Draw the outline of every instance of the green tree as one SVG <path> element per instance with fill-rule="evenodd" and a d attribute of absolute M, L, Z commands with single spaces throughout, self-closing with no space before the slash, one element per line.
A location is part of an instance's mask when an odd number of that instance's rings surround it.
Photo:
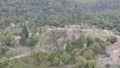
<path fill-rule="evenodd" d="M 26 42 L 29 35 L 28 30 L 25 24 L 24 25 L 21 33 L 21 37 L 20 42 L 22 45 L 26 45 Z"/>
<path fill-rule="evenodd" d="M 33 37 L 29 37 L 31 38 L 27 38 L 26 42 L 26 46 L 33 46 L 35 43 L 35 39 L 34 41 Z"/>
<path fill-rule="evenodd" d="M 22 34 L 21 37 L 20 42 L 22 45 L 26 45 L 26 38 L 24 34 Z"/>
<path fill-rule="evenodd" d="M 8 33 L 6 33 L 6 34 L 2 36 L 2 43 L 6 45 L 11 45 L 12 41 L 14 41 L 14 36 L 12 34 Z"/>
<path fill-rule="evenodd" d="M 32 33 L 35 34 L 37 33 L 37 29 L 36 25 L 33 25 L 32 29 Z"/>
<path fill-rule="evenodd" d="M 29 34 L 28 30 L 25 24 L 24 24 L 21 34 L 22 35 L 26 36 L 24 37 L 27 38 L 28 38 Z"/>
<path fill-rule="evenodd" d="M 84 35 L 80 35 L 82 36 L 80 38 L 76 40 L 74 36 L 73 35 L 73 39 L 71 43 L 73 47 L 74 45 L 74 49 L 75 47 L 82 48 L 83 47 L 86 40 Z"/>
<path fill-rule="evenodd" d="M 66 46 L 66 50 L 69 54 L 70 53 L 73 51 L 74 47 L 73 45 L 69 44 Z"/>
<path fill-rule="evenodd" d="M 72 45 L 76 45 L 76 41 L 77 42 L 74 35 L 72 37 L 72 42 L 71 43 Z"/>
<path fill-rule="evenodd" d="M 5 54 L 7 50 L 7 48 L 3 47 L 1 48 L 0 49 L 0 54 L 1 56 L 5 55 Z"/>
<path fill-rule="evenodd" d="M 82 48 L 84 45 L 86 40 L 84 35 L 81 35 L 80 39 L 78 41 L 78 47 Z"/>

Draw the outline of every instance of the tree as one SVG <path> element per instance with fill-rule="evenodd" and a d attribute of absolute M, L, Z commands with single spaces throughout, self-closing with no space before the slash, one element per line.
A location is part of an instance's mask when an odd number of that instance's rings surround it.
<path fill-rule="evenodd" d="M 6 33 L 6 34 L 2 36 L 2 43 L 6 45 L 11 45 L 11 43 L 14 39 L 13 35 L 9 33 Z"/>
<path fill-rule="evenodd" d="M 26 42 L 29 35 L 26 25 L 24 24 L 21 34 L 21 37 L 20 42 L 22 45 L 26 45 Z"/>
<path fill-rule="evenodd" d="M 33 25 L 32 29 L 32 33 L 35 34 L 37 33 L 37 29 L 36 25 Z"/>
<path fill-rule="evenodd" d="M 27 38 L 26 42 L 26 46 L 33 46 L 35 43 L 35 39 L 34 41 L 33 37 L 29 37 L 31 38 Z"/>
<path fill-rule="evenodd" d="M 80 35 L 82 36 L 80 38 L 76 40 L 74 36 L 73 35 L 73 39 L 71 43 L 73 47 L 74 45 L 74 49 L 75 47 L 82 48 L 83 47 L 86 40 L 84 35 Z"/>
<path fill-rule="evenodd" d="M 5 48 L 0 48 L 0 54 L 1 56 L 5 55 L 5 54 L 7 50 L 7 48 L 3 47 Z"/>
<path fill-rule="evenodd" d="M 78 47 L 82 48 L 84 46 L 85 40 L 85 36 L 83 35 L 81 35 L 80 39 L 78 41 Z"/>
<path fill-rule="evenodd" d="M 28 30 L 25 24 L 24 24 L 21 34 L 22 35 L 26 36 L 24 37 L 27 38 L 28 38 L 29 34 Z"/>
<path fill-rule="evenodd" d="M 74 45 L 76 45 L 76 41 L 77 42 L 74 35 L 72 35 L 72 40 L 71 44 Z"/>
<path fill-rule="evenodd" d="M 26 38 L 24 34 L 22 34 L 21 37 L 20 42 L 22 45 L 26 45 Z"/>

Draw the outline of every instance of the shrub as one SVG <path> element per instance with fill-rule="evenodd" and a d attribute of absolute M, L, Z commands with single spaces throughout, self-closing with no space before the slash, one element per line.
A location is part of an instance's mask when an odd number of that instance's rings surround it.
<path fill-rule="evenodd" d="M 74 48 L 74 46 L 72 45 L 67 45 L 66 47 L 66 51 L 70 53 L 71 53 Z"/>
<path fill-rule="evenodd" d="M 65 53 L 60 56 L 60 58 L 64 64 L 65 64 L 69 63 L 71 59 L 71 55 L 65 52 Z"/>
<path fill-rule="evenodd" d="M 109 36 L 108 38 L 107 36 L 107 41 L 113 44 L 113 43 L 117 42 L 117 38 L 114 36 Z"/>
<path fill-rule="evenodd" d="M 63 66 L 64 64 L 58 57 L 54 57 L 54 59 L 52 63 L 52 65 L 57 66 Z"/>
<path fill-rule="evenodd" d="M 80 35 L 82 36 L 78 39 L 76 41 L 74 37 L 71 43 L 74 47 L 74 48 L 78 47 L 79 48 L 83 48 L 84 44 L 86 40 L 84 35 Z"/>
<path fill-rule="evenodd" d="M 4 35 L 3 35 L 1 39 L 1 42 L 6 45 L 11 45 L 11 42 L 14 41 L 14 36 L 12 34 L 8 33 Z"/>
<path fill-rule="evenodd" d="M 87 59 L 91 59 L 93 55 L 94 54 L 89 51 L 90 50 L 85 50 L 82 55 Z"/>
<path fill-rule="evenodd" d="M 91 47 L 91 48 L 94 52 L 95 53 L 101 53 L 102 49 L 102 48 L 99 43 L 94 43 Z"/>
<path fill-rule="evenodd" d="M 34 62 L 35 64 L 39 64 L 42 63 L 42 62 L 47 60 L 45 56 L 48 54 L 42 52 L 42 51 L 37 50 L 33 50 L 32 55 L 33 59 L 34 57 Z"/>
<path fill-rule="evenodd" d="M 96 68 L 97 62 L 94 60 L 88 60 L 88 68 Z"/>
<path fill-rule="evenodd" d="M 36 41 L 35 43 L 35 39 L 32 38 L 34 37 L 30 37 L 26 39 L 26 46 L 31 46 L 35 45 Z"/>
<path fill-rule="evenodd" d="M 88 36 L 90 37 L 87 37 L 87 46 L 88 46 L 92 45 L 95 41 L 92 37 Z"/>
<path fill-rule="evenodd" d="M 76 61 L 75 68 L 86 68 L 87 61 L 84 57 L 80 56 L 76 58 Z"/>
<path fill-rule="evenodd" d="M 101 43 L 103 41 L 99 38 L 95 38 L 95 42 Z"/>

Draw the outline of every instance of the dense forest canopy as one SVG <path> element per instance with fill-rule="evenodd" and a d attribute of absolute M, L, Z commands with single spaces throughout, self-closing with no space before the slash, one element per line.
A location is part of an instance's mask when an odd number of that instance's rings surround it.
<path fill-rule="evenodd" d="M 26 21 L 27 21 L 31 24 L 28 25 L 30 26 L 34 24 L 39 26 L 42 25 L 62 26 L 69 24 L 83 24 L 96 25 L 98 27 L 106 28 L 111 29 L 115 28 L 120 31 L 119 26 L 120 28 L 120 23 L 119 25 L 120 19 L 120 15 L 119 11 L 120 7 L 120 0 L 1 0 L 0 3 L 0 26 L 9 26 L 9 22 L 10 23 L 20 24 Z"/>

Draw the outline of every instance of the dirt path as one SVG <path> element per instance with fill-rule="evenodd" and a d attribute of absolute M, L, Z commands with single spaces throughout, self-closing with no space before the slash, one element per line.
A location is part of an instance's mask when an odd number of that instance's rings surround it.
<path fill-rule="evenodd" d="M 27 47 L 20 45 L 21 46 L 16 46 L 16 49 L 22 54 L 30 54 L 32 51 L 32 49 L 28 48 L 30 47 Z"/>

